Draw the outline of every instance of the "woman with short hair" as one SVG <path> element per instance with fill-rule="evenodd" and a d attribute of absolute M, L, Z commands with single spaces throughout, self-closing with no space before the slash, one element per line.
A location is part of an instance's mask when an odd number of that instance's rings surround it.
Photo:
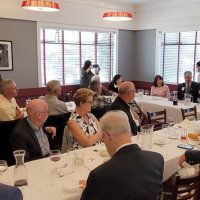
<path fill-rule="evenodd" d="M 102 136 L 98 129 L 98 121 L 93 114 L 90 113 L 92 105 L 93 105 L 93 93 L 90 89 L 82 88 L 77 90 L 73 97 L 76 107 L 75 111 L 71 116 L 67 123 L 67 124 L 69 131 L 69 135 L 71 140 L 72 146 L 75 149 L 92 146 L 96 144 L 101 140 Z"/>

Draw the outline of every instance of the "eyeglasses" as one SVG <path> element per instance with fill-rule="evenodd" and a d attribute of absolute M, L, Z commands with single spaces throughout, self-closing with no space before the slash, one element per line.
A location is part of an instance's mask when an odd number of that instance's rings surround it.
<path fill-rule="evenodd" d="M 38 113 L 49 114 L 49 111 L 37 111 Z"/>
<path fill-rule="evenodd" d="M 88 103 L 92 105 L 93 105 L 93 101 L 86 101 L 86 103 Z"/>

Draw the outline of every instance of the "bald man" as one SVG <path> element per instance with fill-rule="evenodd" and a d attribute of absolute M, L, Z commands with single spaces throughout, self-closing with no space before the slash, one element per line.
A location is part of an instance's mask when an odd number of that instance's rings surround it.
<path fill-rule="evenodd" d="M 12 133 L 10 141 L 11 143 L 12 151 L 22 149 L 26 151 L 25 157 L 25 161 L 29 161 L 42 158 L 48 156 L 50 151 L 48 139 L 42 128 L 44 123 L 48 117 L 48 106 L 46 102 L 42 100 L 38 99 L 34 99 L 28 104 L 27 109 L 27 117 L 19 121 L 17 125 L 15 127 Z M 46 127 L 45 130 L 50 133 L 54 135 L 55 135 L 56 129 L 53 127 Z"/>
<path fill-rule="evenodd" d="M 135 94 L 135 87 L 133 83 L 129 81 L 124 81 L 126 82 L 121 83 L 118 90 L 118 96 L 112 104 L 111 103 L 110 110 L 119 110 L 123 111 L 127 114 L 131 128 L 131 131 L 133 135 L 137 135 L 138 128 L 140 121 L 140 119 L 136 112 L 131 110 L 131 106 L 128 104 L 133 101 Z"/>

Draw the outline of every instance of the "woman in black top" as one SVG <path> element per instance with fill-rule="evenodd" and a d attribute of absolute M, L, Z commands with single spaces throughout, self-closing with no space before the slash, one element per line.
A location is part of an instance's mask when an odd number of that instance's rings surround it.
<path fill-rule="evenodd" d="M 92 63 L 90 60 L 86 60 L 82 69 L 81 70 L 80 85 L 81 88 L 86 88 L 88 87 L 92 77 L 94 76 L 93 72 L 90 70 L 93 68 Z M 98 75 L 99 73 L 99 67 L 97 68 L 95 68 L 95 72 L 97 72 L 94 74 Z"/>
<path fill-rule="evenodd" d="M 119 86 L 122 82 L 122 75 L 118 74 L 114 76 L 112 81 L 111 82 L 108 87 L 108 89 L 116 93 L 118 93 L 118 88 Z"/>

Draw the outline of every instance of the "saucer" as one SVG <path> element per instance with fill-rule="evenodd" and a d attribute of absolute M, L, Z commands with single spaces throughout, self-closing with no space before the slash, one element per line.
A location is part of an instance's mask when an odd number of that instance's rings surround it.
<path fill-rule="evenodd" d="M 161 139 L 159 140 L 154 141 L 154 144 L 161 145 L 163 145 L 167 143 L 163 140 Z"/>

